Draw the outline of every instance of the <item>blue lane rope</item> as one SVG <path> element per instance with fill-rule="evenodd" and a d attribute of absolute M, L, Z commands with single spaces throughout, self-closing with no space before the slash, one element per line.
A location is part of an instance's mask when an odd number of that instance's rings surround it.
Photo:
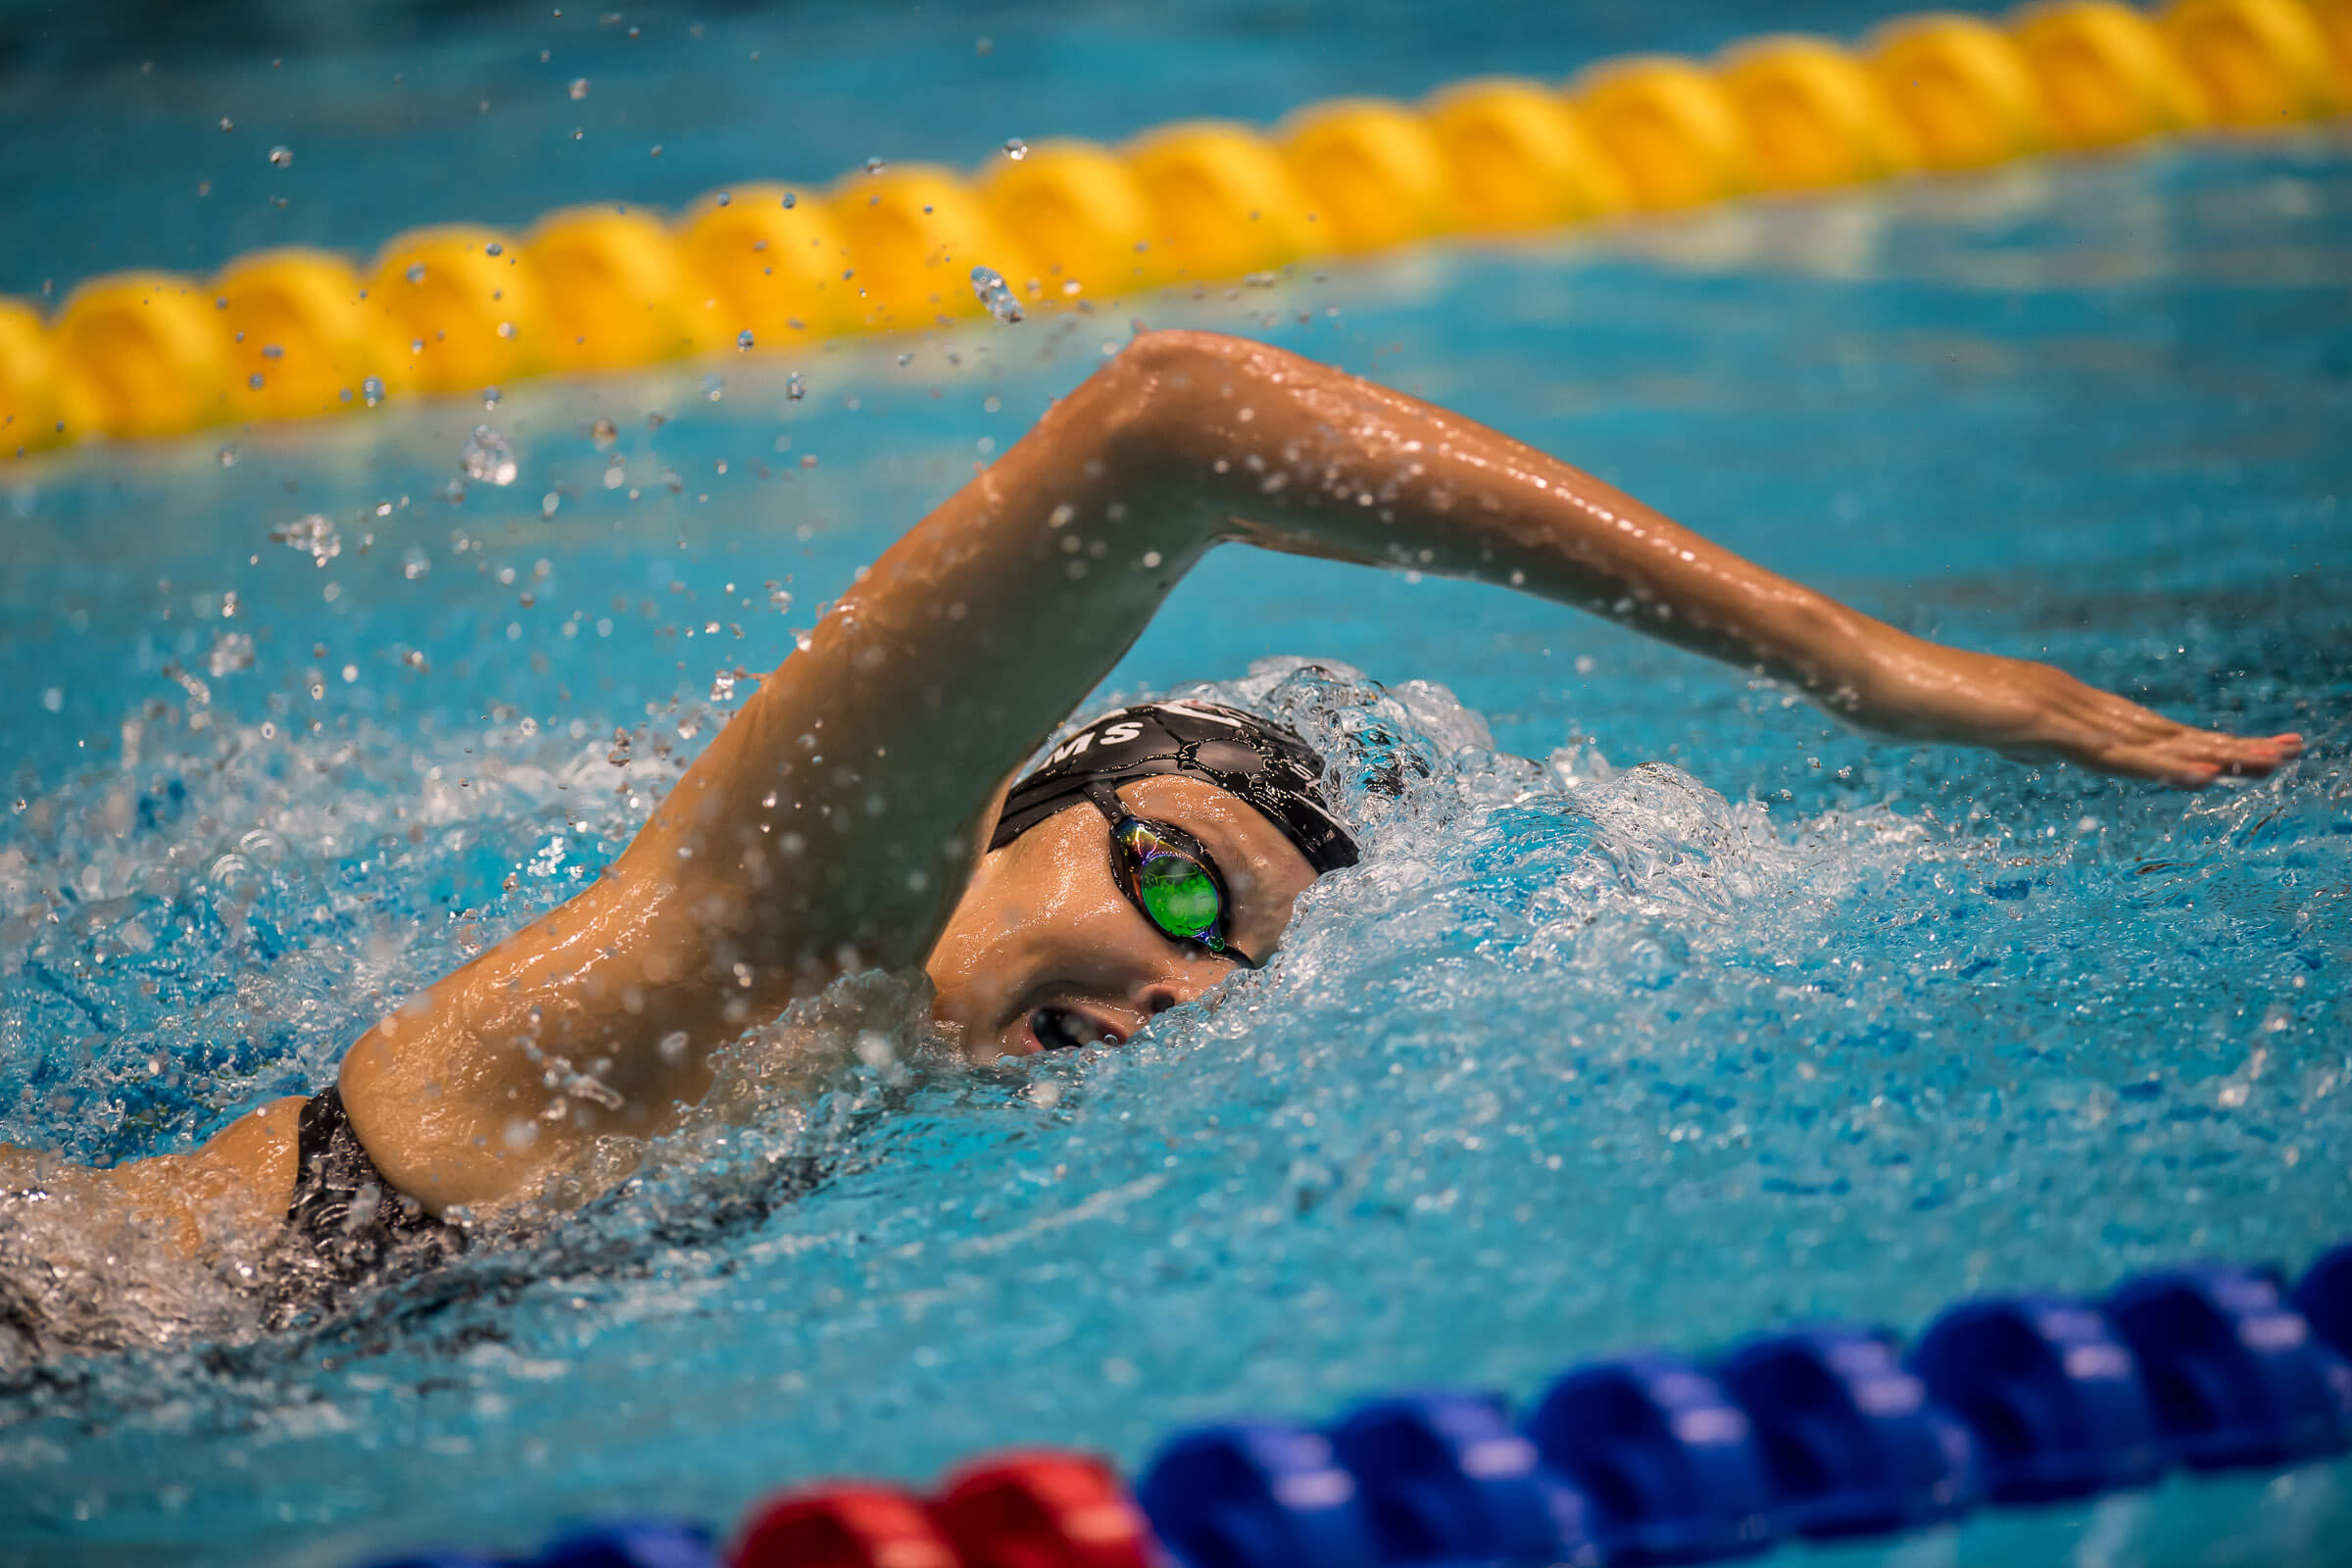
<path fill-rule="evenodd" d="M 2352 1243 L 2318 1258 L 2289 1294 L 2277 1271 L 2206 1263 L 2135 1276 L 2096 1301 L 2049 1295 L 1975 1298 L 1941 1312 L 1906 1350 L 1893 1334 L 1831 1325 L 1754 1337 L 1708 1363 L 1653 1350 L 1580 1365 L 1560 1376 L 1516 1421 L 1502 1396 L 1451 1389 L 1372 1398 L 1320 1430 L 1278 1421 L 1234 1421 L 1180 1430 L 1162 1445 L 1134 1487 L 1135 1499 L 1175 1568 L 1429 1568 L 1473 1563 L 1597 1567 L 1736 1560 L 1792 1540 L 1886 1537 L 1958 1520 L 1980 1505 L 2037 1504 L 2150 1487 L 2171 1470 L 2278 1469 L 2352 1450 Z M 722 1550 L 700 1525 L 635 1518 L 571 1532 L 526 1559 L 434 1552 L 379 1561 L 376 1568 L 785 1568 L 758 1553 Z M 939 1568 L 1093 1568 L 1147 1559 L 1032 1524 L 1018 1551 L 965 1551 L 925 1558 Z M 880 1567 L 890 1552 L 861 1552 L 847 1534 L 819 1568 Z"/>

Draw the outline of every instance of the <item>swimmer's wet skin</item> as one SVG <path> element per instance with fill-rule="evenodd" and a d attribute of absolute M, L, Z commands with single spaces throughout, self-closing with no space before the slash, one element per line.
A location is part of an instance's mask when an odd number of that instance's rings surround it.
<path fill-rule="evenodd" d="M 2301 753 L 2299 735 L 2244 738 L 2187 727 L 2040 663 L 1964 652 L 1913 637 L 1730 554 L 1586 473 L 1442 409 L 1269 347 L 1212 334 L 1142 335 L 880 558 L 720 733 L 599 881 L 379 1021 L 348 1054 L 338 1083 L 350 1134 L 397 1195 L 440 1215 L 526 1200 L 602 1134 L 657 1134 L 711 1085 L 714 1050 L 850 969 L 927 969 L 937 1022 L 977 1058 L 1119 1038 L 1276 949 L 1295 900 L 1327 861 L 1264 800 L 1200 769 L 1148 770 L 1013 802 L 1059 804 L 997 825 L 1006 778 L 1110 669 L 1187 570 L 1221 542 L 1470 577 L 1569 604 L 1796 687 L 1857 725 L 1903 737 L 1984 746 L 2187 789 L 2270 771 Z M 37 1156 L 0 1153 L 0 1172 L 94 1186 L 193 1252 L 236 1229 L 281 1223 L 295 1198 L 300 1100 L 264 1105 L 198 1150 L 91 1173 L 47 1169 Z M 1140 871 L 1169 854 L 1167 887 L 1146 889 Z M 527 1143 L 504 1136 L 520 1119 L 539 1129 Z"/>

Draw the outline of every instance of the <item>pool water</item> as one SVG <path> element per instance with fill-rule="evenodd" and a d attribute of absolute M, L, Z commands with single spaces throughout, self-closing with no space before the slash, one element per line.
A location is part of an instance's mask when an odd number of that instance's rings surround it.
<path fill-rule="evenodd" d="M 434 1540 L 521 1544 L 562 1519 L 625 1506 L 729 1518 L 765 1488 L 835 1473 L 922 1478 L 972 1448 L 1026 1441 L 1100 1446 L 1132 1465 L 1176 1422 L 1240 1411 L 1320 1417 L 1360 1393 L 1434 1381 L 1529 1393 L 1577 1356 L 1651 1343 L 1697 1352 L 1773 1323 L 1832 1317 L 1908 1328 L 1972 1290 L 2102 1287 L 2132 1269 L 2204 1254 L 2294 1264 L 2352 1231 L 2352 148 L 2325 138 L 2177 150 L 1494 249 L 1462 248 L 780 363 L 747 359 L 291 427 L 75 454 L 0 473 L 8 814 L 0 814 L 0 1139 L 109 1161 L 199 1141 L 256 1101 L 326 1083 L 342 1048 L 386 1007 L 592 877 L 738 697 L 855 570 L 1147 321 L 1246 331 L 1433 397 L 1589 467 L 1735 548 L 1922 634 L 2053 662 L 2170 712 L 2257 733 L 2303 729 L 2312 754 L 2274 780 L 2191 796 L 1846 732 L 1780 690 L 1508 593 L 1227 550 L 1198 571 L 1107 683 L 1106 698 L 1210 682 L 1326 737 L 1417 760 L 1401 800 L 1348 788 L 1367 858 L 1311 892 L 1276 964 L 1164 1016 L 1129 1047 L 1016 1067 L 957 1068 L 923 1047 L 912 988 L 867 976 L 747 1044 L 726 1101 L 574 1218 L 275 1335 L 223 1284 L 123 1248 L 97 1260 L 75 1353 L 0 1367 L 0 1541 L 15 1557 L 320 1562 Z M 1978 1522 L 1876 1553 L 1903 1563 L 2340 1561 L 2352 1547 L 2351 1471 L 2325 1467 Z M 460 481 L 477 423 L 511 444 L 517 476 Z"/>

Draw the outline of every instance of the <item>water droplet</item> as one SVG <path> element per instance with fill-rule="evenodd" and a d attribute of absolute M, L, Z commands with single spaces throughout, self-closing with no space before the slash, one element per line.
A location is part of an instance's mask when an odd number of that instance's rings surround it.
<path fill-rule="evenodd" d="M 225 468 L 233 466 L 238 461 L 240 454 L 238 449 L 233 446 L 224 446 L 218 452 L 218 459 L 220 466 Z"/>
<path fill-rule="evenodd" d="M 973 293 L 994 318 L 1007 324 L 1016 323 L 1024 319 L 1021 306 L 1001 274 L 985 266 L 975 266 L 970 274 Z"/>
<path fill-rule="evenodd" d="M 1027 156 L 1028 150 L 1027 144 L 1020 138 L 1015 137 L 1006 139 L 1004 145 L 1004 151 L 1006 158 L 1016 162 L 1023 160 Z"/>
<path fill-rule="evenodd" d="M 739 332 L 736 342 L 739 351 L 747 351 L 753 348 L 755 340 L 753 332 L 748 328 Z"/>
<path fill-rule="evenodd" d="M 488 425 L 476 425 L 462 454 L 462 466 L 467 477 L 502 487 L 511 484 L 517 476 L 517 466 L 511 444 L 505 437 Z"/>
<path fill-rule="evenodd" d="M 905 368 L 910 365 L 913 358 L 912 352 L 904 352 L 897 356 L 896 364 L 901 368 Z"/>
<path fill-rule="evenodd" d="M 496 386 L 488 386 L 483 389 L 481 395 L 485 409 L 495 409 L 502 400 L 503 395 L 501 389 Z"/>
<path fill-rule="evenodd" d="M 714 673 L 710 691 L 710 700 L 713 702 L 723 702 L 733 700 L 737 679 L 730 669 L 720 669 Z"/>
<path fill-rule="evenodd" d="M 251 389 L 259 390 L 265 385 L 265 375 L 257 370 L 248 376 L 248 384 Z"/>
<path fill-rule="evenodd" d="M 430 558 L 420 546 L 411 545 L 404 551 L 403 564 L 403 573 L 405 578 L 412 581 L 424 577 L 431 569 Z"/>
<path fill-rule="evenodd" d="M 804 400 L 806 393 L 806 384 L 803 374 L 796 370 L 788 375 L 786 387 L 788 401 L 798 402 Z"/>
<path fill-rule="evenodd" d="M 420 283 L 426 275 L 426 266 L 421 262 L 413 263 L 406 270 L 405 275 L 407 281 L 413 284 Z"/>
<path fill-rule="evenodd" d="M 569 83 L 568 92 L 569 98 L 574 101 L 582 100 L 588 95 L 590 88 L 589 80 L 584 77 L 575 78 Z"/>
<path fill-rule="evenodd" d="M 609 418 L 600 417 L 592 424 L 591 433 L 593 443 L 597 451 L 608 451 L 616 443 L 617 435 L 616 425 Z"/>
<path fill-rule="evenodd" d="M 793 595 L 774 580 L 770 580 L 765 584 L 771 608 L 779 614 L 788 613 L 793 602 Z"/>
<path fill-rule="evenodd" d="M 701 378 L 700 387 L 705 397 L 710 401 L 717 401 L 723 396 L 723 380 L 715 374 L 707 374 Z"/>
<path fill-rule="evenodd" d="M 731 193 L 721 192 L 715 196 L 715 205 L 721 208 L 731 206 Z"/>
<path fill-rule="evenodd" d="M 311 556 L 317 565 L 323 569 L 327 562 L 341 553 L 342 544 L 335 524 L 323 514 L 312 514 L 272 529 L 269 536 L 271 540 Z"/>
<path fill-rule="evenodd" d="M 270 148 L 268 154 L 269 162 L 274 167 L 282 169 L 290 167 L 293 161 L 293 155 L 290 149 L 282 145 L 277 145 Z"/>
<path fill-rule="evenodd" d="M 222 117 L 219 122 L 219 127 L 223 133 L 233 131 L 233 122 L 228 117 Z"/>
<path fill-rule="evenodd" d="M 870 175 L 877 174 L 884 171 L 886 167 L 885 161 L 878 156 L 868 158 L 864 164 L 864 170 Z"/>
<path fill-rule="evenodd" d="M 363 401 L 368 408 L 374 408 L 381 403 L 385 394 L 384 384 L 379 377 L 370 375 L 364 378 L 362 384 Z"/>
<path fill-rule="evenodd" d="M 491 257 L 497 257 L 503 255 L 503 243 L 493 241 L 485 245 L 485 254 Z"/>
<path fill-rule="evenodd" d="M 797 206 L 797 194 L 793 192 L 785 192 L 781 199 L 781 206 L 789 211 Z"/>
<path fill-rule="evenodd" d="M 416 649 L 409 649 L 402 657 L 402 662 L 410 667 L 424 672 L 429 670 L 429 663 L 423 652 Z"/>

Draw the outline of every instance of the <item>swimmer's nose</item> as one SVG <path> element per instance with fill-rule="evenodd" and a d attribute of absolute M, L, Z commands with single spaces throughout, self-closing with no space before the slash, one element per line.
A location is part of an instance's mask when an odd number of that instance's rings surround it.
<path fill-rule="evenodd" d="M 1207 989 L 1206 985 L 1184 980 L 1165 980 L 1149 985 L 1138 998 L 1138 1008 L 1149 1018 L 1194 1000 Z"/>

